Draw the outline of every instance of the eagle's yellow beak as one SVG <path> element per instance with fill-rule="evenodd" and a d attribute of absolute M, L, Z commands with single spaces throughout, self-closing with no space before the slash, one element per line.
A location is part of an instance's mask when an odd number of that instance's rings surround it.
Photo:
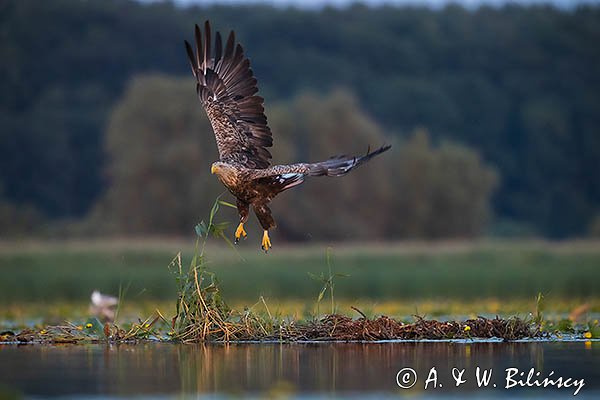
<path fill-rule="evenodd" d="M 216 170 L 217 172 L 217 167 L 214 165 L 212 165 L 211 168 L 211 174 L 215 174 Z"/>

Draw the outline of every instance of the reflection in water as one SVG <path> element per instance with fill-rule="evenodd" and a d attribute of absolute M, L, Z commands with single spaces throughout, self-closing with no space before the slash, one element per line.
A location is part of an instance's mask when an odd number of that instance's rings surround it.
<path fill-rule="evenodd" d="M 171 344 L 28 346 L 0 345 L 0 385 L 31 395 L 64 395 L 73 394 L 108 395 L 204 393 L 232 394 L 289 393 L 301 394 L 384 393 L 395 394 L 403 391 L 396 385 L 396 373 L 407 366 L 416 370 L 419 380 L 411 390 L 412 394 L 425 393 L 429 395 L 456 394 L 458 390 L 492 394 L 494 389 L 477 389 L 474 377 L 476 367 L 493 368 L 493 380 L 499 384 L 495 394 L 531 394 L 532 388 L 522 392 L 504 390 L 504 368 L 514 367 L 526 372 L 533 367 L 544 377 L 553 369 L 556 376 L 585 378 L 586 385 L 581 394 L 597 393 L 600 388 L 600 343 L 557 343 L 545 342 L 523 343 L 471 343 L 407 342 L 401 343 L 360 344 L 352 343 L 192 345 L 175 345 Z M 432 366 L 436 368 L 441 389 L 424 391 L 424 382 Z M 451 373 L 453 367 L 466 369 L 464 377 L 468 382 L 456 389 Z M 572 389 L 544 389 L 544 394 L 572 395 Z"/>

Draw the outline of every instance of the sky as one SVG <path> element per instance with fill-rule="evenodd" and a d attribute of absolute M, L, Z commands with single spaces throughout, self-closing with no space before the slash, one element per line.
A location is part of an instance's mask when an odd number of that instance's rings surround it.
<path fill-rule="evenodd" d="M 457 3 L 470 8 L 485 5 L 501 6 L 507 3 L 515 3 L 527 5 L 538 4 L 547 4 L 549 3 L 561 8 L 571 8 L 581 4 L 600 4 L 600 0 L 360 0 L 359 2 L 371 5 L 391 4 L 398 5 L 425 5 L 433 7 L 441 7 L 449 3 Z M 283 7 L 292 5 L 297 7 L 306 8 L 319 8 L 326 5 L 343 6 L 357 2 L 357 0 L 172 0 L 176 3 L 181 5 L 200 4 L 251 4 L 255 3 L 270 4 Z"/>

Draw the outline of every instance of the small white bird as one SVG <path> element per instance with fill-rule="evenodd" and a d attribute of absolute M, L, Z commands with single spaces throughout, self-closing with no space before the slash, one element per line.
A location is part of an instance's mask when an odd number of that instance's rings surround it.
<path fill-rule="evenodd" d="M 118 304 L 118 300 L 116 297 L 100 293 L 98 290 L 94 290 L 91 295 L 90 313 L 96 316 L 106 322 L 110 322 L 114 321 L 115 315 L 115 309 Z"/>

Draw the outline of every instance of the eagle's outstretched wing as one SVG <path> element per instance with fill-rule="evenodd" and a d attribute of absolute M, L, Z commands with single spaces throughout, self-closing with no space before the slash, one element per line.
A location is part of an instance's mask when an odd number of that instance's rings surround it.
<path fill-rule="evenodd" d="M 263 98 L 255 95 L 258 91 L 257 82 L 250 67 L 249 60 L 244 55 L 241 45 L 235 43 L 235 35 L 232 30 L 223 49 L 220 33 L 216 33 L 213 53 L 212 48 L 210 23 L 206 21 L 203 36 L 199 27 L 195 25 L 195 52 L 186 40 L 185 45 L 193 73 L 197 81 L 197 91 L 199 98 L 205 109 L 215 134 L 220 159 L 238 163 L 248 168 L 264 169 L 270 165 L 271 154 L 266 148 L 272 146 L 272 137 L 263 108 Z"/>
<path fill-rule="evenodd" d="M 370 160 L 374 157 L 390 149 L 392 145 L 385 145 L 373 151 L 367 150 L 366 154 L 359 156 L 336 156 L 324 161 L 313 163 L 301 163 L 281 165 L 276 165 L 260 170 L 248 171 L 247 179 L 252 180 L 260 180 L 261 183 L 267 183 L 272 190 L 273 196 L 282 191 L 301 184 L 304 180 L 304 176 L 342 176 Z"/>

